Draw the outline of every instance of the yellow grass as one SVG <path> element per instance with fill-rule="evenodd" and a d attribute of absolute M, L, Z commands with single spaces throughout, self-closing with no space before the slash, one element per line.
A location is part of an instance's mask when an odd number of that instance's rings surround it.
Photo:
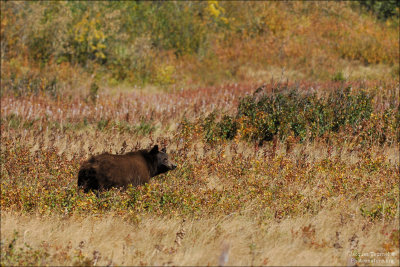
<path fill-rule="evenodd" d="M 46 265 L 70 265 L 78 262 L 79 256 L 88 264 L 101 265 L 215 265 L 221 264 L 242 266 L 247 265 L 301 265 L 305 266 L 316 265 L 321 266 L 332 265 L 339 266 L 350 265 L 358 260 L 359 265 L 374 265 L 396 266 L 399 261 L 398 251 L 385 251 L 385 243 L 389 242 L 387 234 L 399 227 L 395 221 L 387 223 L 383 222 L 372 224 L 361 216 L 353 203 L 346 212 L 335 209 L 326 209 L 315 216 L 277 221 L 260 221 L 246 214 L 233 214 L 198 220 L 145 216 L 138 222 L 132 222 L 117 215 L 74 217 L 65 218 L 54 216 L 43 217 L 32 215 L 23 215 L 3 212 L 1 223 L 1 238 L 6 245 L 11 240 L 14 231 L 18 231 L 17 247 L 24 247 L 24 243 L 36 248 L 41 247 L 50 254 L 41 264 Z"/>

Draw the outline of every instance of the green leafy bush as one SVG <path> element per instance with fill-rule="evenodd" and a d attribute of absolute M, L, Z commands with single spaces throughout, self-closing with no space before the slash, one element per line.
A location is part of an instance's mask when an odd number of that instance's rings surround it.
<path fill-rule="evenodd" d="M 224 115 L 220 121 L 216 123 L 216 118 L 217 114 L 216 112 L 212 112 L 205 118 L 202 125 L 204 132 L 205 139 L 209 142 L 214 142 L 223 139 L 232 139 L 235 137 L 237 130 L 237 121 L 232 117 L 228 115 Z"/>
<path fill-rule="evenodd" d="M 399 11 L 400 5 L 399 1 L 395 0 L 387 0 L 383 1 L 375 0 L 364 0 L 360 1 L 361 0 L 357 1 L 361 6 L 374 13 L 377 17 L 381 19 L 385 19 L 399 15 Z"/>
<path fill-rule="evenodd" d="M 360 90 L 351 94 L 351 88 L 349 87 L 343 89 L 335 90 L 325 97 L 317 97 L 315 93 L 300 93 L 294 89 L 287 91 L 282 90 L 277 93 L 263 96 L 258 100 L 251 96 L 247 96 L 241 99 L 238 107 L 236 117 L 231 117 L 227 115 L 223 116 L 220 121 L 216 122 L 216 112 L 212 113 L 204 119 L 203 126 L 205 133 L 205 139 L 208 141 L 214 141 L 220 139 L 232 139 L 239 133 L 241 138 L 250 141 L 256 141 L 261 142 L 273 140 L 274 136 L 284 139 L 291 136 L 304 140 L 310 140 L 322 136 L 326 133 L 334 132 L 338 132 L 346 126 L 351 126 L 355 132 L 362 123 L 369 119 L 373 111 L 372 104 L 372 95 Z"/>

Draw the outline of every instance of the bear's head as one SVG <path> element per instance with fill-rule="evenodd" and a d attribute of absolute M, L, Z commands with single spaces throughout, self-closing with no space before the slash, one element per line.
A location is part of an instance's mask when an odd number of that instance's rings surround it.
<path fill-rule="evenodd" d="M 154 158 L 156 161 L 156 172 L 154 176 L 160 174 L 161 174 L 174 169 L 177 167 L 174 163 L 169 160 L 168 155 L 166 152 L 166 148 L 161 149 L 161 151 L 159 150 L 158 145 L 156 145 L 151 149 L 150 153 Z"/>

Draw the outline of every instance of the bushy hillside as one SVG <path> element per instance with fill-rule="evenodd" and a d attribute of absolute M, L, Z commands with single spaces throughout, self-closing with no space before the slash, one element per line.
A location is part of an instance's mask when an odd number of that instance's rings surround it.
<path fill-rule="evenodd" d="M 78 89 L 89 91 L 91 81 L 104 87 L 120 85 L 123 80 L 129 86 L 151 84 L 157 86 L 170 87 L 250 80 L 269 81 L 271 77 L 280 78 L 320 80 L 343 79 L 369 79 L 396 78 L 398 71 L 399 46 L 398 17 L 389 15 L 398 13 L 399 9 L 392 5 L 383 10 L 391 10 L 385 21 L 378 19 L 355 3 L 319 2 L 254 2 L 250 3 L 209 1 L 205 2 L 97 2 L 23 2 L 9 1 L 1 4 L 1 56 L 3 89 L 34 91 L 42 90 L 52 92 Z M 369 9 L 386 14 L 377 7 L 369 5 Z"/>

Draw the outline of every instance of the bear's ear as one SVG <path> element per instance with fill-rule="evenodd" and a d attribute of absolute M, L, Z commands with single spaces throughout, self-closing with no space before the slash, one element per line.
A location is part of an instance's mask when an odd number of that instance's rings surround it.
<path fill-rule="evenodd" d="M 166 148 L 164 148 L 166 147 L 162 148 L 161 152 L 166 153 Z"/>
<path fill-rule="evenodd" d="M 158 149 L 158 145 L 156 145 L 151 149 L 150 153 L 154 154 L 158 152 L 159 150 Z"/>

